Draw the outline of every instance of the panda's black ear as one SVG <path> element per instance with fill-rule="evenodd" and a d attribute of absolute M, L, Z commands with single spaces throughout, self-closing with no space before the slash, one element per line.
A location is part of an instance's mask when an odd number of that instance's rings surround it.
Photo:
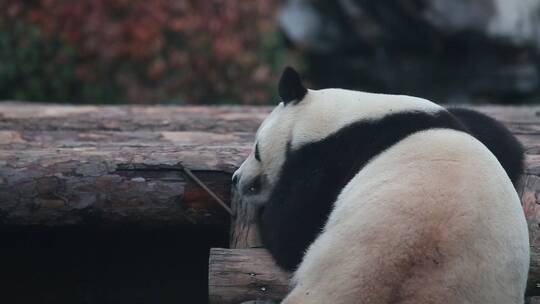
<path fill-rule="evenodd" d="M 303 85 L 299 74 L 291 67 L 286 67 L 283 72 L 279 82 L 278 91 L 279 89 L 279 95 L 282 101 L 286 104 L 292 101 L 298 102 L 302 100 L 307 93 L 307 89 Z"/>

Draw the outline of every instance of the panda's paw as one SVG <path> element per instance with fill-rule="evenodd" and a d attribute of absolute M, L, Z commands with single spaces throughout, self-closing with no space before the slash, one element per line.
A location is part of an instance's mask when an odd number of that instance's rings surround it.
<path fill-rule="evenodd" d="M 241 303 L 242 304 L 277 304 L 279 303 L 273 300 L 251 300 L 253 301 L 249 301 Z"/>

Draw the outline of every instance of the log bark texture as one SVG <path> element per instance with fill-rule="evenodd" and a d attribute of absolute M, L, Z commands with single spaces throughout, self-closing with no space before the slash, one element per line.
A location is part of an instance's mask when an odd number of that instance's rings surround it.
<path fill-rule="evenodd" d="M 209 270 L 209 277 L 210 303 L 219 303 L 221 304 L 232 303 L 238 304 L 246 301 L 258 299 L 281 300 L 288 289 L 289 273 L 281 270 L 276 266 L 269 253 L 263 249 L 230 249 L 212 248 L 210 253 Z"/>

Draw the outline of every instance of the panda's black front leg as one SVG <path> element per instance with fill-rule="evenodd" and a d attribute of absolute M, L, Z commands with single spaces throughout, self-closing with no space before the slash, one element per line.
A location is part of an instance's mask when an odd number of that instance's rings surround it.
<path fill-rule="evenodd" d="M 253 301 L 249 301 L 241 303 L 242 304 L 277 304 L 279 303 L 273 300 L 251 300 Z"/>

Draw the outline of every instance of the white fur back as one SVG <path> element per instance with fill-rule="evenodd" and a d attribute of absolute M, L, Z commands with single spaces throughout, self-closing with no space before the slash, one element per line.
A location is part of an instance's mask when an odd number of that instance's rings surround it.
<path fill-rule="evenodd" d="M 469 303 L 522 304 L 529 264 L 529 248 L 527 227 L 518 196 L 504 170 L 490 151 L 474 138 L 464 133 L 445 129 L 416 132 L 379 155 L 364 167 L 341 192 L 323 232 L 310 247 L 294 277 L 295 287 L 283 303 L 289 304 L 416 303 Z"/>
<path fill-rule="evenodd" d="M 294 116 L 295 122 L 292 137 L 292 147 L 296 148 L 304 144 L 318 141 L 354 122 L 366 120 L 376 120 L 388 115 L 408 111 L 417 111 L 430 113 L 440 111 L 442 107 L 430 101 L 421 98 L 403 95 L 396 95 L 378 94 L 340 89 L 325 89 L 321 90 L 308 90 L 308 93 L 302 101 L 297 105 L 297 115 Z"/>

